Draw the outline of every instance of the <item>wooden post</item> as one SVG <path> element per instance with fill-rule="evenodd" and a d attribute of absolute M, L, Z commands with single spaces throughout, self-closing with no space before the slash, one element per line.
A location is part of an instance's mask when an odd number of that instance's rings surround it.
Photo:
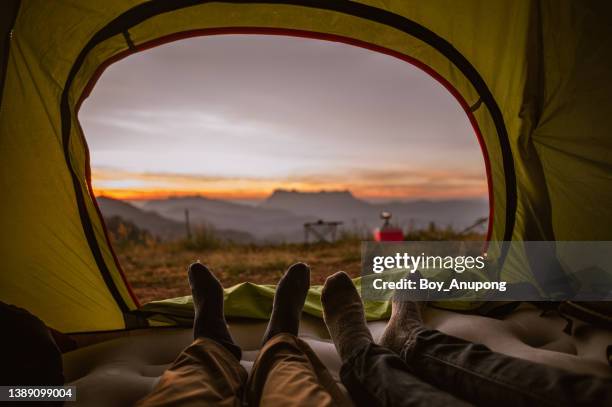
<path fill-rule="evenodd" d="M 187 239 L 190 240 L 191 240 L 192 236 L 191 235 L 190 225 L 189 216 L 189 210 L 187 209 L 185 209 L 185 222 Z"/>

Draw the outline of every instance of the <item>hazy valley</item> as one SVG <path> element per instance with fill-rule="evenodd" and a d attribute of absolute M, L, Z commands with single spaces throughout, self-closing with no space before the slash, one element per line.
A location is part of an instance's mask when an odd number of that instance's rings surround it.
<path fill-rule="evenodd" d="M 392 211 L 394 224 L 405 229 L 422 229 L 432 222 L 441 227 L 451 226 L 456 230 L 461 230 L 488 214 L 488 205 L 485 199 L 432 201 L 423 200 L 403 202 L 372 203 L 356 198 L 348 191 L 318 192 L 311 193 L 281 190 L 277 190 L 262 202 L 252 205 L 202 197 L 177 197 L 139 202 L 135 204 L 105 197 L 97 198 L 100 208 L 105 218 L 117 216 L 165 240 L 177 239 L 186 236 L 185 212 L 188 211 L 191 228 L 196 228 L 202 225 L 213 227 L 219 236 L 240 243 L 252 243 L 299 242 L 303 240 L 303 223 L 320 220 L 344 222 L 340 230 L 363 233 L 380 226 L 380 211 Z"/>

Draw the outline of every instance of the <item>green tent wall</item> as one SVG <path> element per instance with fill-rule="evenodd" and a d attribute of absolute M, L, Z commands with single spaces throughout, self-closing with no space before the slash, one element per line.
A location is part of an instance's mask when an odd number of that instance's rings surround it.
<path fill-rule="evenodd" d="M 481 142 L 488 172 L 491 204 L 490 240 L 612 240 L 612 101 L 612 41 L 611 6 L 605 1 L 535 0 L 478 1 L 340 0 L 197 1 L 193 0 L 109 0 L 102 2 L 71 0 L 3 1 L 0 21 L 3 38 L 1 53 L 0 158 L 2 165 L 0 180 L 0 253 L 1 257 L 0 300 L 27 308 L 51 326 L 66 333 L 119 329 L 140 325 L 138 300 L 133 296 L 110 247 L 91 189 L 87 145 L 77 120 L 78 107 L 106 65 L 152 46 L 190 36 L 250 33 L 303 36 L 347 43 L 392 55 L 422 68 L 448 88 L 465 110 Z M 529 279 L 529 262 L 510 263 L 507 273 Z M 495 254 L 504 260 L 504 247 Z"/>

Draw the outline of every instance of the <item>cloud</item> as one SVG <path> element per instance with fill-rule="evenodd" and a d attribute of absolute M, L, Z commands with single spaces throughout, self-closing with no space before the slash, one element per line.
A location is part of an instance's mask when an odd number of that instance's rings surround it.
<path fill-rule="evenodd" d="M 80 118 L 90 149 L 93 166 L 98 169 L 123 170 L 136 184 L 116 178 L 114 186 L 150 188 L 203 188 L 223 184 L 226 188 L 256 188 L 258 192 L 289 184 L 313 188 L 350 186 L 366 191 L 405 193 L 406 197 L 446 190 L 457 195 L 462 187 L 474 193 L 477 185 L 485 185 L 484 164 L 478 143 L 465 114 L 451 95 L 427 74 L 408 64 L 388 56 L 346 45 L 315 40 L 279 37 L 230 35 L 189 39 L 166 45 L 131 56 L 109 67 L 81 109 Z M 110 180 L 94 177 L 97 187 L 111 187 Z"/>

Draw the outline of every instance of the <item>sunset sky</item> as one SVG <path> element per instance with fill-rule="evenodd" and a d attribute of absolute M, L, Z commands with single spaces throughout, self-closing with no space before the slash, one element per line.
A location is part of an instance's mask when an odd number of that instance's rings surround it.
<path fill-rule="evenodd" d="M 143 199 L 173 195 L 200 195 L 235 200 L 262 199 L 278 187 L 308 191 L 349 189 L 357 196 L 368 200 L 429 198 L 436 199 L 486 197 L 486 181 L 482 154 L 466 116 L 452 96 L 424 72 L 404 62 L 388 56 L 346 45 L 315 40 L 281 37 L 232 35 L 195 38 L 172 43 L 128 57 L 108 68 L 83 106 L 79 116 L 89 145 L 96 193 L 125 199 Z"/>

